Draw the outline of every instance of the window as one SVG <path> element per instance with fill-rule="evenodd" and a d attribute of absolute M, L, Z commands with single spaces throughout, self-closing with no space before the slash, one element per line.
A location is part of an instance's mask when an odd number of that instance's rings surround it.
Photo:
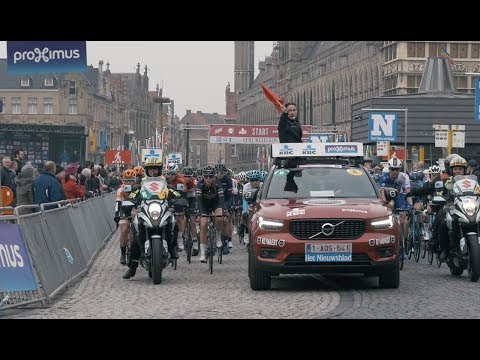
<path fill-rule="evenodd" d="M 480 58 L 480 44 L 471 44 L 471 58 Z"/>
<path fill-rule="evenodd" d="M 4 113 L 6 112 L 5 107 L 6 109 L 6 98 L 4 97 L 0 97 L 0 99 L 2 103 L 3 107 L 2 106 L 2 111 L 0 111 L 0 113 Z"/>
<path fill-rule="evenodd" d="M 76 114 L 78 113 L 77 104 L 78 106 L 78 101 L 75 99 L 70 99 L 69 102 L 69 114 Z"/>
<path fill-rule="evenodd" d="M 397 79 L 398 79 L 397 75 L 393 75 L 384 78 L 384 90 L 396 89 L 397 85 Z"/>
<path fill-rule="evenodd" d="M 48 97 L 44 98 L 44 114 L 53 114 L 53 98 L 51 97 Z"/>
<path fill-rule="evenodd" d="M 393 60 L 397 58 L 397 44 L 395 43 L 391 45 L 390 45 L 384 49 L 385 57 L 385 62 L 387 62 Z"/>
<path fill-rule="evenodd" d="M 21 81 L 21 85 L 22 87 L 26 87 L 30 86 L 30 79 L 28 78 L 22 78 Z"/>
<path fill-rule="evenodd" d="M 459 48 L 458 43 L 451 43 L 450 45 L 450 49 L 449 53 L 452 58 L 458 58 L 458 52 Z"/>
<path fill-rule="evenodd" d="M 53 78 L 45 78 L 45 85 L 46 87 L 50 87 L 54 85 L 53 80 Z"/>
<path fill-rule="evenodd" d="M 76 81 L 70 81 L 69 94 L 71 96 L 76 96 L 77 94 L 77 92 Z"/>
<path fill-rule="evenodd" d="M 440 57 L 440 44 L 436 43 L 429 43 L 429 57 Z"/>
<path fill-rule="evenodd" d="M 197 146 L 197 155 L 200 156 L 200 146 Z"/>
<path fill-rule="evenodd" d="M 21 98 L 19 97 L 12 97 L 11 104 L 12 102 L 12 114 L 21 114 Z"/>
<path fill-rule="evenodd" d="M 467 81 L 468 77 L 466 76 L 454 76 L 454 83 L 456 87 L 458 92 L 466 93 L 468 92 Z"/>
<path fill-rule="evenodd" d="M 236 145 L 238 144 L 232 144 L 231 147 L 231 157 L 237 157 L 237 150 Z"/>
<path fill-rule="evenodd" d="M 422 77 L 421 75 L 407 75 L 407 88 L 419 88 Z"/>
<path fill-rule="evenodd" d="M 35 97 L 29 97 L 28 100 L 28 106 L 27 113 L 30 114 L 37 114 L 37 98 Z"/>
<path fill-rule="evenodd" d="M 196 166 L 197 168 L 200 167 L 200 160 L 198 157 L 196 160 Z"/>
<path fill-rule="evenodd" d="M 425 57 L 425 43 L 421 42 L 413 43 L 415 42 L 408 42 L 407 45 L 407 57 L 413 57 L 411 58 L 420 57 Z"/>
<path fill-rule="evenodd" d="M 467 58 L 468 56 L 468 44 L 466 43 L 460 43 L 459 46 L 459 52 L 458 57 L 461 58 Z"/>

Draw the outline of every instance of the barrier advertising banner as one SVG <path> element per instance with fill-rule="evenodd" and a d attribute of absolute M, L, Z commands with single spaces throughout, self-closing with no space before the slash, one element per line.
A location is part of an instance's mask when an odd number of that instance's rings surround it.
<path fill-rule="evenodd" d="M 212 143 L 224 143 L 247 144 L 268 144 L 279 143 L 278 132 L 278 125 L 226 125 L 223 124 L 219 125 L 210 125 L 209 136 L 209 141 Z M 302 139 L 307 142 L 310 137 L 311 133 L 311 125 L 302 125 L 303 134 Z"/>
<path fill-rule="evenodd" d="M 0 291 L 4 292 L 15 291 L 38 290 L 26 245 L 19 225 L 0 222 Z"/>
<path fill-rule="evenodd" d="M 22 74 L 45 73 L 87 72 L 86 41 L 7 41 L 7 72 L 9 75 Z"/>

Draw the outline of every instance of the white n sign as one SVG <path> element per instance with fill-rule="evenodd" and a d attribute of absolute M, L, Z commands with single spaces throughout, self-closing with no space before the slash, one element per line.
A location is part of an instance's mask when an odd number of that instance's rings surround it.
<path fill-rule="evenodd" d="M 371 113 L 369 119 L 369 141 L 383 141 L 396 142 L 397 136 L 397 126 L 398 122 L 396 113 Z"/>

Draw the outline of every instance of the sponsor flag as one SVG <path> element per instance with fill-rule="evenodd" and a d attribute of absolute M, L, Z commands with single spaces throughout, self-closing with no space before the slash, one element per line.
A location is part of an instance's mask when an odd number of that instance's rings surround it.
<path fill-rule="evenodd" d="M 91 126 L 89 129 L 89 150 L 91 154 L 94 154 L 96 149 L 96 140 L 93 132 Z"/>
<path fill-rule="evenodd" d="M 262 165 L 266 165 L 265 147 L 262 147 L 262 154 L 261 159 Z"/>
<path fill-rule="evenodd" d="M 260 147 L 258 147 L 257 150 L 257 164 L 259 164 L 259 166 L 262 162 L 261 158 Z"/>
<path fill-rule="evenodd" d="M 269 88 L 266 85 L 262 84 L 261 85 L 262 89 L 267 99 L 273 103 L 276 108 L 279 112 L 282 112 L 281 107 L 282 106 L 284 102 L 280 97 L 280 96 L 275 93 Z"/>

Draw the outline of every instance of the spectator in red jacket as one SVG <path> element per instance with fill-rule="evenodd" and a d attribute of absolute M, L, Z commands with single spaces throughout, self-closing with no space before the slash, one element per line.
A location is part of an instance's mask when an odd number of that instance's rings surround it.
<path fill-rule="evenodd" d="M 85 187 L 77 183 L 76 179 L 77 169 L 76 165 L 71 163 L 66 166 L 65 171 L 65 180 L 61 183 L 65 193 L 66 199 L 83 198 L 86 190 Z"/>

